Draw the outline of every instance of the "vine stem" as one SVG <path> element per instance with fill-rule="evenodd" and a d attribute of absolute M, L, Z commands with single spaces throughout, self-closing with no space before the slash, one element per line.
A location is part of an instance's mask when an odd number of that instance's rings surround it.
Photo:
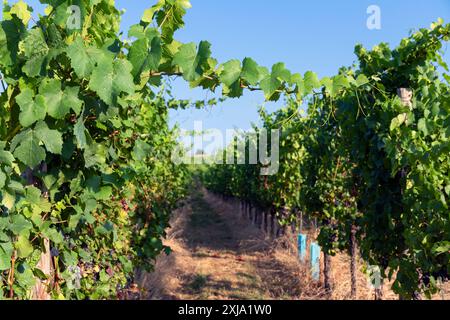
<path fill-rule="evenodd" d="M 8 283 L 10 287 L 9 294 L 9 298 L 12 299 L 13 299 L 14 295 L 14 287 L 13 289 L 14 279 L 15 266 L 16 256 L 16 251 L 14 251 L 12 256 L 11 259 L 11 266 L 8 277 Z"/>
<path fill-rule="evenodd" d="M 16 126 L 11 133 L 7 136 L 5 140 L 8 141 L 9 141 L 15 137 L 17 133 L 21 130 L 22 126 L 20 124 Z"/>

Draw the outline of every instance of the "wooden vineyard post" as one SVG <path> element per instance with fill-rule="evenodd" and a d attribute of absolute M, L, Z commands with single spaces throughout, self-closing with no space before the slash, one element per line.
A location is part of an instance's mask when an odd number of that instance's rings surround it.
<path fill-rule="evenodd" d="M 255 207 L 252 204 L 250 212 L 250 220 L 251 224 L 254 224 L 254 221 L 256 213 Z"/>
<path fill-rule="evenodd" d="M 273 209 L 271 211 L 271 235 L 274 237 L 276 237 L 275 222 L 275 213 Z"/>
<path fill-rule="evenodd" d="M 332 291 L 331 274 L 331 257 L 330 255 L 325 253 L 324 256 L 324 284 L 325 290 L 327 293 L 327 294 L 331 295 Z"/>
<path fill-rule="evenodd" d="M 284 222 L 286 218 L 290 216 L 290 209 L 287 207 L 283 207 L 282 210 L 281 217 Z M 283 224 L 281 228 L 281 235 L 284 236 L 288 231 L 289 225 Z"/>
<path fill-rule="evenodd" d="M 251 206 L 248 202 L 247 207 L 247 216 L 246 216 L 248 220 L 251 220 Z"/>
<path fill-rule="evenodd" d="M 31 292 L 31 300 L 50 300 L 51 296 L 49 293 L 50 286 L 50 282 L 52 278 L 52 259 L 50 247 L 50 240 L 47 238 L 43 238 L 43 251 L 38 262 L 36 267 L 42 271 L 47 277 L 47 280 L 42 280 L 36 277 L 35 276 L 36 282 Z M 34 185 L 37 181 L 32 170 L 27 168 L 24 175 L 28 185 Z M 39 167 L 39 172 L 43 174 L 47 173 L 48 168 L 46 163 L 42 162 Z M 49 196 L 48 191 L 43 185 L 40 190 L 43 197 L 47 199 Z"/>
<path fill-rule="evenodd" d="M 277 238 L 281 237 L 283 234 L 283 229 L 278 220 L 277 218 L 276 220 L 276 227 L 277 225 L 276 238 Z"/>
<path fill-rule="evenodd" d="M 52 259 L 49 239 L 43 239 L 44 248 L 45 252 L 42 253 L 39 261 L 36 267 L 41 270 L 48 278 L 47 280 L 36 279 L 36 283 L 32 291 L 32 300 L 50 300 L 51 296 L 48 292 L 49 290 L 52 272 Z"/>
<path fill-rule="evenodd" d="M 303 231 L 303 213 L 304 212 L 300 211 L 300 220 L 299 225 L 300 233 L 304 232 Z"/>
<path fill-rule="evenodd" d="M 398 90 L 397 88 L 397 93 L 401 100 L 404 105 L 409 107 L 412 108 L 412 103 L 413 91 L 409 88 L 399 88 Z"/>
<path fill-rule="evenodd" d="M 244 216 L 247 220 L 248 216 L 248 204 L 245 200 L 244 205 Z"/>
<path fill-rule="evenodd" d="M 413 93 L 412 89 L 408 88 L 399 88 L 398 90 L 397 88 L 397 93 L 401 100 L 404 105 L 409 107 L 411 110 L 413 106 L 412 101 Z M 422 300 L 422 296 L 421 296 L 420 292 L 414 292 L 413 296 L 412 297 L 413 300 Z M 420 283 L 420 278 L 419 281 Z"/>
<path fill-rule="evenodd" d="M 259 228 L 260 215 L 261 213 L 259 208 L 257 206 L 255 212 L 255 217 L 254 222 L 256 227 Z"/>
<path fill-rule="evenodd" d="M 332 270 L 331 261 L 331 256 L 328 252 L 324 252 L 324 286 L 326 291 L 328 295 L 331 295 L 333 288 L 332 289 L 331 276 L 331 268 Z M 328 219 L 324 221 L 322 222 L 330 227 L 331 223 Z M 328 239 L 329 242 L 332 243 L 333 239 Z M 318 228 L 317 219 L 316 220 L 316 228 Z"/>
<path fill-rule="evenodd" d="M 264 229 L 267 234 L 269 231 L 268 218 L 269 214 L 267 208 L 264 212 Z"/>
<path fill-rule="evenodd" d="M 298 244 L 298 252 L 299 258 L 302 263 L 306 262 L 307 248 L 307 235 L 303 233 L 303 212 L 300 211 L 299 224 Z"/>
<path fill-rule="evenodd" d="M 286 207 L 282 207 L 281 210 L 280 215 L 280 219 L 276 219 L 277 230 L 276 235 L 277 238 L 285 235 L 286 233 L 286 225 L 281 225 L 279 221 L 284 219 L 287 215 L 288 210 Z"/>
<path fill-rule="evenodd" d="M 371 285 L 374 289 L 374 299 L 377 300 L 383 300 L 383 280 L 381 276 L 381 271 L 379 266 L 369 266 L 369 271 L 370 283 Z"/>
<path fill-rule="evenodd" d="M 255 225 L 255 221 L 257 213 L 257 210 L 255 206 L 252 206 L 251 222 L 252 225 Z"/>
<path fill-rule="evenodd" d="M 350 268 L 351 272 L 351 297 L 352 299 L 356 299 L 357 295 L 357 289 L 356 268 L 357 252 L 356 235 L 357 229 L 355 225 L 352 225 L 351 230 L 350 248 L 351 252 L 351 264 Z"/>
<path fill-rule="evenodd" d="M 263 230 L 263 224 L 264 220 L 263 222 L 264 216 L 264 210 L 262 210 L 258 212 L 259 214 L 258 213 L 259 220 L 258 218 L 258 223 L 257 225 L 260 230 Z"/>
<path fill-rule="evenodd" d="M 375 289 L 375 300 L 383 300 L 383 282 L 382 284 L 381 282 L 379 287 Z"/>

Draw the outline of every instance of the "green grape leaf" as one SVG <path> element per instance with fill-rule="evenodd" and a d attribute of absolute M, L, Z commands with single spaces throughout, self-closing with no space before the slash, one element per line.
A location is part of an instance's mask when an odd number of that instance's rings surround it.
<path fill-rule="evenodd" d="M 151 38 L 146 37 L 139 39 L 133 43 L 130 49 L 128 54 L 128 58 L 133 65 L 133 69 L 132 73 L 134 77 L 136 77 L 143 73 L 147 72 L 151 70 L 157 70 L 162 56 L 162 52 L 161 41 L 157 34 L 156 29 Z"/>
<path fill-rule="evenodd" d="M 102 100 L 109 105 L 115 105 L 120 94 L 123 92 L 130 94 L 130 95 L 134 93 L 135 87 L 131 72 L 133 68 L 132 64 L 128 60 L 118 59 L 113 61 L 111 57 L 103 57 L 93 71 L 89 84 L 90 88 L 97 93 Z"/>
<path fill-rule="evenodd" d="M 33 98 L 34 94 L 32 89 L 26 88 L 21 91 L 21 93 L 16 96 L 16 101 L 19 106 L 21 110 L 19 117 L 19 121 L 23 127 L 28 127 L 37 121 L 45 119 L 46 113 L 46 108 L 45 101 L 42 96 L 37 96 L 34 100 Z"/>
<path fill-rule="evenodd" d="M 84 125 L 83 119 L 80 117 L 74 127 L 74 134 L 76 138 L 78 147 L 81 149 L 83 149 L 87 146 L 87 142 L 86 129 Z"/>
<path fill-rule="evenodd" d="M 59 244 L 63 242 L 64 240 L 64 238 L 62 234 L 57 230 L 53 228 L 48 228 L 42 232 L 43 235 L 51 241 L 56 244 Z"/>
<path fill-rule="evenodd" d="M 0 249 L 0 271 L 4 271 L 10 269 L 11 267 L 11 255 L 6 252 L 5 251 L 1 246 Z"/>
<path fill-rule="evenodd" d="M 86 147 L 84 152 L 85 166 L 86 168 L 90 168 L 94 166 L 101 166 L 106 163 L 107 153 L 107 149 L 104 145 L 95 143 L 92 143 Z"/>
<path fill-rule="evenodd" d="M 0 22 L 0 65 L 8 67 L 16 64 L 19 50 L 19 44 L 23 35 L 27 31 L 23 25 L 20 25 L 13 20 L 5 20 Z"/>
<path fill-rule="evenodd" d="M 140 24 L 131 25 L 128 31 L 128 38 L 135 38 L 140 39 L 145 37 L 145 32 L 144 27 Z"/>
<path fill-rule="evenodd" d="M 12 180 L 11 180 L 8 186 L 9 190 L 10 190 L 17 193 L 22 194 L 23 194 L 25 190 L 24 187 L 21 182 L 16 181 Z"/>
<path fill-rule="evenodd" d="M 37 268 L 36 267 L 33 271 L 34 276 L 41 280 L 45 280 L 49 279 L 50 276 L 46 275 L 43 271 Z"/>
<path fill-rule="evenodd" d="M 187 8 L 190 8 L 190 2 L 187 0 L 168 0 L 164 1 L 160 1 L 165 4 L 159 8 L 158 3 L 154 9 L 160 10 L 156 14 L 156 21 L 158 25 L 161 29 L 162 37 L 166 43 L 172 42 L 174 32 L 184 26 L 183 16 L 185 15 Z"/>
<path fill-rule="evenodd" d="M 20 143 L 18 147 L 14 148 L 14 157 L 29 167 L 34 168 L 43 161 L 44 161 L 46 157 L 46 153 L 43 147 L 40 146 L 40 141 L 33 130 L 29 129 L 21 135 L 16 137 L 16 141 L 12 140 L 14 144 Z"/>
<path fill-rule="evenodd" d="M 151 23 L 156 12 L 162 9 L 165 2 L 164 0 L 160 0 L 153 6 L 152 7 L 145 10 L 141 19 L 142 22 Z"/>
<path fill-rule="evenodd" d="M 304 91 L 305 89 L 305 85 L 304 80 L 301 74 L 297 73 L 293 74 L 292 74 L 290 82 L 291 85 L 296 85 L 296 93 L 297 101 L 302 101 L 303 97 L 305 93 Z"/>
<path fill-rule="evenodd" d="M 26 232 L 30 231 L 33 227 L 32 223 L 30 221 L 26 220 L 26 218 L 21 215 L 13 215 L 11 219 L 11 224 L 9 228 L 15 235 L 19 235 L 25 232 Z"/>
<path fill-rule="evenodd" d="M 62 92 L 61 85 L 61 81 L 56 79 L 50 79 L 42 82 L 38 92 L 45 98 L 45 102 L 47 107 L 47 111 L 50 116 L 56 119 L 62 119 L 69 113 L 71 109 L 77 114 L 81 112 L 82 102 L 78 97 L 79 89 L 78 87 L 66 87 Z"/>
<path fill-rule="evenodd" d="M 15 276 L 18 285 L 26 290 L 30 290 L 35 284 L 36 280 L 33 273 L 31 269 L 27 263 L 22 263 L 17 266 L 17 270 L 15 274 Z M 32 252 L 31 250 L 30 255 Z"/>
<path fill-rule="evenodd" d="M 194 81 L 202 77 L 205 71 L 205 68 L 208 64 L 208 58 L 211 56 L 210 45 L 208 42 L 202 41 L 199 45 L 198 52 L 195 43 L 191 43 L 185 44 L 180 47 L 178 52 L 174 55 L 173 62 L 172 62 L 174 66 L 178 66 L 183 72 L 183 78 L 187 81 Z"/>
<path fill-rule="evenodd" d="M 30 77 L 34 77 L 40 75 L 45 68 L 49 52 L 49 48 L 45 40 L 45 38 L 41 28 L 35 28 L 30 30 L 29 30 L 27 35 L 23 41 L 19 43 L 19 47 L 23 53 L 27 61 L 23 67 L 23 71 Z"/>
<path fill-rule="evenodd" d="M 39 204 L 41 199 L 41 191 L 37 188 L 33 186 L 29 186 L 27 187 L 26 188 L 26 200 L 31 204 Z"/>
<path fill-rule="evenodd" d="M 324 77 L 320 82 L 321 86 L 323 86 L 328 94 L 332 96 L 333 90 L 333 81 L 332 79 L 328 77 Z"/>
<path fill-rule="evenodd" d="M 222 65 L 223 70 L 222 71 L 219 76 L 220 81 L 227 86 L 230 87 L 237 81 L 239 80 L 241 73 L 241 64 L 239 60 L 230 60 Z"/>
<path fill-rule="evenodd" d="M 21 0 L 17 2 L 11 7 L 10 13 L 15 15 L 22 21 L 24 25 L 28 25 L 29 20 L 31 19 L 32 13 L 33 12 L 32 8 L 27 5 L 23 0 Z"/>
<path fill-rule="evenodd" d="M 34 250 L 32 245 L 29 240 L 27 236 L 23 235 L 19 235 L 17 241 L 14 245 L 17 250 L 17 254 L 19 258 L 26 258 L 32 254 Z"/>
<path fill-rule="evenodd" d="M 445 190 L 445 192 L 449 197 L 450 195 L 450 184 L 446 186 L 444 190 Z"/>
<path fill-rule="evenodd" d="M 10 210 L 13 208 L 16 202 L 16 197 L 14 193 L 11 193 L 6 191 L 2 191 L 2 201 L 1 203 L 2 205 Z"/>
<path fill-rule="evenodd" d="M 438 255 L 446 253 L 450 253 L 450 241 L 443 241 L 438 243 L 437 243 L 433 246 L 432 251 L 433 253 Z"/>
<path fill-rule="evenodd" d="M 41 121 L 35 126 L 35 131 L 37 138 L 41 140 L 44 144 L 47 150 L 51 153 L 61 155 L 62 151 L 63 142 L 61 133 L 58 131 L 49 129 L 45 122 Z"/>
<path fill-rule="evenodd" d="M 260 80 L 261 80 L 266 76 L 268 75 L 268 70 L 263 67 L 258 66 L 258 65 L 253 59 L 249 58 L 245 58 L 243 61 L 242 73 L 241 74 L 242 79 L 246 81 L 249 85 L 256 86 Z"/>
<path fill-rule="evenodd" d="M 418 130 L 422 132 L 425 136 L 428 136 L 429 134 L 429 130 L 427 122 L 427 119 L 423 118 L 421 118 L 418 122 L 417 126 Z"/>
<path fill-rule="evenodd" d="M 356 86 L 360 87 L 369 83 L 369 81 L 367 77 L 363 74 L 360 74 L 357 78 L 355 82 Z"/>
<path fill-rule="evenodd" d="M 311 71 L 307 71 L 304 75 L 303 80 L 304 78 L 304 86 L 303 91 L 305 95 L 306 95 L 310 94 L 313 90 L 321 87 L 321 83 L 318 78 L 317 74 Z"/>
<path fill-rule="evenodd" d="M 223 87 L 223 95 L 232 98 L 236 98 L 241 97 L 243 93 L 243 89 L 239 81 L 236 81 L 229 87 L 225 85 Z"/>
<path fill-rule="evenodd" d="M 106 201 L 110 199 L 112 194 L 112 187 L 110 186 L 102 186 L 99 191 L 94 194 L 94 198 L 97 200 L 102 201 Z"/>
<path fill-rule="evenodd" d="M 13 155 L 9 152 L 8 151 L 0 150 L 0 164 L 4 164 L 8 166 L 12 166 L 14 159 Z"/>
<path fill-rule="evenodd" d="M 95 47 L 90 46 L 86 47 L 81 37 L 77 37 L 72 44 L 68 46 L 66 52 L 68 56 L 71 60 L 72 67 L 79 78 L 88 78 L 91 74 L 96 64 L 96 61 L 99 61 L 105 54 L 102 50 Z"/>
<path fill-rule="evenodd" d="M 334 97 L 338 94 L 339 94 L 342 89 L 345 89 L 350 87 L 350 83 L 346 76 L 342 75 L 337 75 L 339 76 L 335 76 L 332 80 L 332 89 L 330 93 L 332 97 Z"/>
<path fill-rule="evenodd" d="M 284 63 L 278 63 L 273 65 L 271 74 L 261 81 L 260 85 L 262 90 L 263 90 L 266 98 L 268 100 L 272 99 L 274 95 L 282 86 L 283 82 L 287 82 L 291 80 L 291 75 L 290 71 L 286 69 Z"/>
<path fill-rule="evenodd" d="M 132 156 L 134 159 L 138 161 L 142 161 L 146 159 L 149 155 L 152 149 L 150 145 L 141 140 L 137 140 L 133 149 Z"/>
<path fill-rule="evenodd" d="M 390 131 L 394 131 L 395 129 L 399 127 L 407 121 L 407 114 L 405 113 L 399 115 L 393 119 L 392 119 L 390 127 Z"/>
<path fill-rule="evenodd" d="M 48 33 L 48 44 L 50 48 L 61 48 L 65 46 L 64 40 L 62 35 L 56 25 L 52 24 L 48 27 L 47 31 Z"/>

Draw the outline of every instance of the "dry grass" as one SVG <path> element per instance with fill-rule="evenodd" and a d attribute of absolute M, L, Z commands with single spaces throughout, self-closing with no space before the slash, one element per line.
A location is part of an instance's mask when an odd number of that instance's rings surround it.
<path fill-rule="evenodd" d="M 164 244 L 172 249 L 171 255 L 161 255 L 157 260 L 155 264 L 155 272 L 150 273 L 144 272 L 137 272 L 136 281 L 138 285 L 142 290 L 141 299 L 168 300 L 176 299 L 175 293 L 179 287 L 181 280 L 178 276 L 184 272 L 193 272 L 193 261 L 190 253 L 185 247 L 183 240 L 180 236 L 184 231 L 187 225 L 189 217 L 191 213 L 192 208 L 188 205 L 175 211 L 171 221 L 171 227 L 168 231 L 167 238 Z"/>

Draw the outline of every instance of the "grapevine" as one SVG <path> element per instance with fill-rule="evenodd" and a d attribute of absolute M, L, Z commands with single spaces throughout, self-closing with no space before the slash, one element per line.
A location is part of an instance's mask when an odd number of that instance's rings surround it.
<path fill-rule="evenodd" d="M 168 81 L 170 77 L 181 77 L 192 86 L 223 93 L 221 99 L 241 97 L 246 91 L 261 91 L 268 101 L 286 100 L 286 109 L 270 115 L 260 110 L 266 129 L 283 127 L 280 174 L 263 179 L 259 175 L 259 168 L 248 166 L 216 166 L 204 174 L 204 184 L 217 192 L 237 197 L 278 217 L 282 225 L 297 223 L 299 210 L 322 221 L 319 239 L 327 254 L 350 248 L 348 241 L 352 230 L 358 230 L 356 238 L 365 260 L 381 266 L 385 277 L 397 276 L 393 288 L 404 298 L 436 292 L 436 278 L 448 279 L 449 235 L 448 203 L 450 194 L 449 167 L 449 76 L 437 67 L 448 70 L 439 52 L 443 42 L 448 41 L 450 28 L 441 21 L 405 39 L 395 51 L 382 44 L 370 52 L 358 45 L 359 68 L 343 68 L 335 77 L 319 79 L 314 72 L 293 73 L 280 62 L 267 69 L 250 58 L 219 63 L 212 55 L 210 42 L 182 43 L 176 40 L 176 31 L 184 26 L 183 17 L 191 4 L 186 0 L 161 0 L 145 11 L 140 21 L 123 34 L 120 30 L 120 12 L 112 0 L 40 0 L 48 8 L 37 20 L 32 19 L 33 9 L 22 0 L 13 4 L 5 3 L 0 28 L 0 65 L 2 90 L 0 99 L 0 297 L 11 299 L 95 299 L 118 298 L 121 290 L 130 285 L 136 268 L 152 269 L 157 255 L 171 252 L 163 243 L 171 212 L 186 194 L 190 180 L 188 167 L 171 162 L 172 152 L 178 145 L 176 131 L 168 126 L 168 109 L 215 104 L 218 100 L 192 102 L 173 98 Z M 69 25 L 70 5 L 77 5 L 82 13 L 79 29 Z M 414 94 L 412 105 L 406 104 L 396 96 L 399 88 L 410 88 Z M 303 101 L 309 104 L 307 117 L 296 116 Z"/>

